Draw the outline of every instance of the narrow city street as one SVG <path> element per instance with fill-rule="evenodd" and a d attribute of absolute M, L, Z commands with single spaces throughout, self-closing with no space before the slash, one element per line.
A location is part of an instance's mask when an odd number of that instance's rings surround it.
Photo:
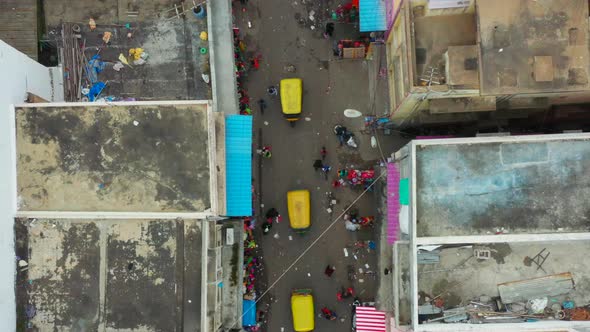
<path fill-rule="evenodd" d="M 290 294 L 293 289 L 308 288 L 313 291 L 316 314 L 316 331 L 346 331 L 351 329 L 351 299 L 338 302 L 335 296 L 340 287 L 354 287 L 357 296 L 364 301 L 374 301 L 376 293 L 379 270 L 377 263 L 377 250 L 353 250 L 354 241 L 377 240 L 381 223 L 376 206 L 384 184 L 376 183 L 375 190 L 362 196 L 363 188 L 333 188 L 331 184 L 340 168 L 373 169 L 380 175 L 380 161 L 383 155 L 370 145 L 370 136 L 359 133 L 364 126 L 362 117 L 348 119 L 343 116 L 344 109 L 356 109 L 365 114 L 381 114 L 387 106 L 386 79 L 374 77 L 386 65 L 384 60 L 340 60 L 332 55 L 333 42 L 339 38 L 357 38 L 358 26 L 347 23 L 336 23 L 333 39 L 325 39 L 322 34 L 331 12 L 339 3 L 322 0 L 321 4 L 294 1 L 251 0 L 244 5 L 234 0 L 234 18 L 251 57 L 260 55 L 260 68 L 249 73 L 246 88 L 249 93 L 255 121 L 255 144 L 272 147 L 272 159 L 256 158 L 253 177 L 258 196 L 256 201 L 257 225 L 261 225 L 267 210 L 274 207 L 283 215 L 283 221 L 273 226 L 269 234 L 263 235 L 261 227 L 257 227 L 255 236 L 263 254 L 264 269 L 261 273 L 262 284 L 258 286 L 259 294 L 269 290 L 259 302 L 258 310 L 267 311 L 262 327 L 262 331 L 293 331 L 290 304 Z M 303 109 L 300 119 L 292 129 L 281 113 L 280 96 L 268 96 L 266 89 L 273 85 L 278 87 L 280 79 L 299 76 L 303 81 Z M 311 193 L 311 229 L 304 235 L 296 234 L 289 226 L 286 195 L 289 190 L 308 189 Z M 341 218 L 322 236 L 336 218 L 357 198 L 356 206 L 360 216 L 377 216 L 376 228 L 352 232 L 347 231 Z M 342 124 L 354 131 L 360 144 L 358 151 L 340 145 L 332 130 L 335 124 Z M 328 150 L 325 164 L 333 167 L 327 179 L 313 168 L 314 160 L 319 159 L 322 146 Z M 401 139 L 388 136 L 381 144 L 385 158 L 393 151 L 392 147 L 402 145 Z M 329 321 L 319 316 L 320 310 L 325 305 L 339 315 L 337 320 Z M 326 194 L 332 190 L 338 203 L 332 216 L 326 211 L 328 200 Z M 337 268 L 331 279 L 323 273 L 328 263 Z M 261 97 L 267 101 L 267 109 L 261 114 L 256 102 Z M 354 267 L 356 281 L 349 281 L 347 269 L 350 264 Z M 287 270 L 307 248 L 310 248 L 291 269 Z"/>

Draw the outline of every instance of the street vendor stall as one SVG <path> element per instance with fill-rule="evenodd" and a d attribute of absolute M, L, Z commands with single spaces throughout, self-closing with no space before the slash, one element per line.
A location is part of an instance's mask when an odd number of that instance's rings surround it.
<path fill-rule="evenodd" d="M 344 59 L 364 59 L 367 53 L 367 49 L 369 45 L 369 43 L 365 41 L 359 40 L 339 40 L 337 46 L 338 54 L 339 58 Z"/>
<path fill-rule="evenodd" d="M 256 321 L 256 302 L 253 300 L 243 300 L 243 316 L 242 323 L 243 327 L 249 327 L 256 326 L 257 322 Z"/>
<path fill-rule="evenodd" d="M 338 175 L 339 179 L 334 182 L 334 186 L 336 187 L 349 185 L 353 187 L 362 187 L 366 189 L 373 183 L 375 175 L 375 171 L 371 169 L 367 170 L 347 169 L 338 169 Z"/>
<path fill-rule="evenodd" d="M 352 317 L 353 323 L 353 331 L 358 332 L 386 332 L 386 316 L 384 312 L 379 311 L 374 307 L 374 303 L 363 303 L 360 305 L 353 305 L 353 313 Z"/>

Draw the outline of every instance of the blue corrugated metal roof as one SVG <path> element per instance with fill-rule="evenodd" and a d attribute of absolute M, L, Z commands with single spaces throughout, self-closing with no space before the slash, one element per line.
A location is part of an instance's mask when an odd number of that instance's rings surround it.
<path fill-rule="evenodd" d="M 384 0 L 359 0 L 359 6 L 360 32 L 385 31 L 387 30 L 386 13 L 386 6 Z"/>
<path fill-rule="evenodd" d="M 252 116 L 242 115 L 230 115 L 225 118 L 226 168 L 226 207 L 228 216 L 252 216 Z"/>

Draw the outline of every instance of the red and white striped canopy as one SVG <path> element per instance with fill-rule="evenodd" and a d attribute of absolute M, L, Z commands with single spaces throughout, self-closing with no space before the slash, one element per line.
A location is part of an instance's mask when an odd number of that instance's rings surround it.
<path fill-rule="evenodd" d="M 378 311 L 373 307 L 364 307 L 360 306 L 356 308 L 356 332 L 386 332 L 386 318 L 384 312 Z"/>

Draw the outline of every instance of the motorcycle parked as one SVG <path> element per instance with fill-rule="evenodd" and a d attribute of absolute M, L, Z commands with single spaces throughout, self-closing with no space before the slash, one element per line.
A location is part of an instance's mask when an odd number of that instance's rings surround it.
<path fill-rule="evenodd" d="M 349 147 L 354 149 L 358 148 L 358 146 L 355 139 L 354 133 L 350 132 L 347 128 L 341 125 L 337 124 L 334 128 L 334 133 L 338 138 L 341 146 L 345 144 Z"/>

